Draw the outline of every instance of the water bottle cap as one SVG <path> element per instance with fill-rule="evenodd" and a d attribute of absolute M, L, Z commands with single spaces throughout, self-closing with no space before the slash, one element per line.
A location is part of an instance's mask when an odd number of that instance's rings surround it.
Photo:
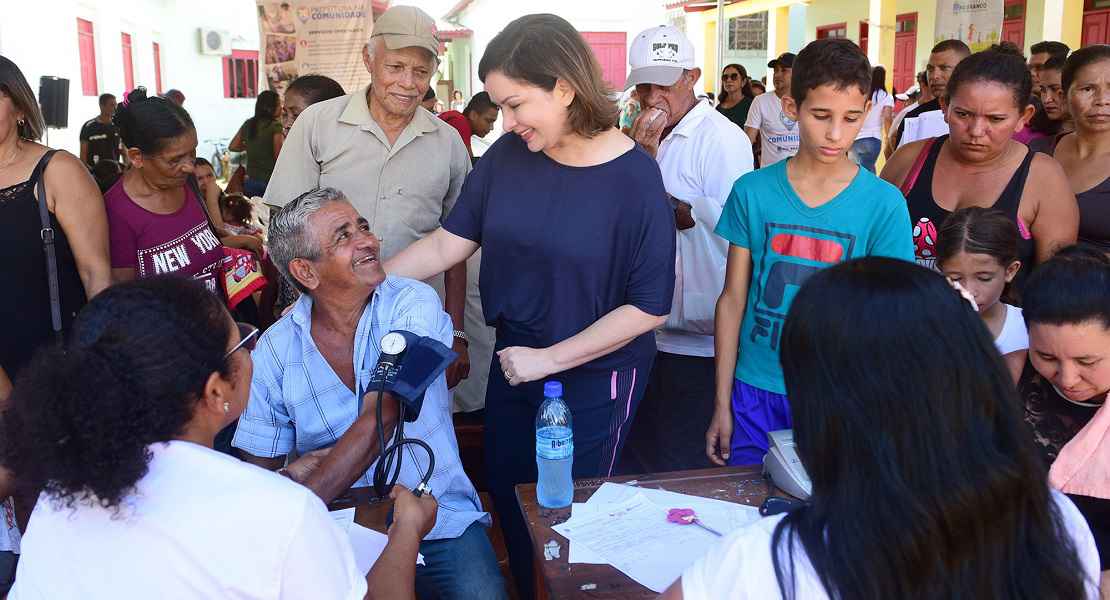
<path fill-rule="evenodd" d="M 544 398 L 561 398 L 563 394 L 563 387 L 560 381 L 549 381 L 544 384 Z"/>

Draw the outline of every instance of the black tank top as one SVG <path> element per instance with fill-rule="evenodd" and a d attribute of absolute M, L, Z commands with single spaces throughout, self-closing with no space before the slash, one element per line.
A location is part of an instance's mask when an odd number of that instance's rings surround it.
<path fill-rule="evenodd" d="M 918 263 L 935 270 L 937 234 L 950 212 L 937 205 L 932 193 L 932 185 L 936 163 L 941 149 L 948 138 L 948 134 L 935 138 L 917 179 L 907 196 L 908 208 L 913 226 L 915 257 Z M 1022 162 L 992 206 L 1003 212 L 1013 220 L 1020 233 L 1018 246 L 1019 258 L 1022 262 L 1022 268 L 1015 281 L 1021 281 L 1032 266 L 1035 255 L 1034 243 L 1024 224 L 1019 224 L 1018 209 L 1032 160 L 1036 152 L 1028 151 Z M 1020 289 L 1020 282 L 1016 287 Z"/>
<path fill-rule="evenodd" d="M 48 151 L 27 181 L 0 189 L 0 258 L 0 285 L 8 286 L 6 293 L 0 294 L 0 320 L 5 330 L 0 337 L 0 366 L 13 378 L 28 362 L 36 349 L 52 341 L 54 337 L 44 248 L 40 233 L 42 226 L 34 189 L 52 153 Z M 77 270 L 76 262 L 64 231 L 52 212 L 51 225 L 54 230 L 62 315 L 63 331 L 68 330 L 76 313 L 86 302 L 85 292 Z"/>
<path fill-rule="evenodd" d="M 1110 177 L 1095 186 L 1076 195 L 1079 211 L 1079 218 L 1078 241 L 1092 245 L 1106 252 L 1110 252 Z M 1031 148 L 1053 156 L 1059 141 L 1066 135 L 1070 135 L 1074 132 L 1068 132 L 1043 140 L 1037 140 L 1043 144 L 1031 144 Z"/>

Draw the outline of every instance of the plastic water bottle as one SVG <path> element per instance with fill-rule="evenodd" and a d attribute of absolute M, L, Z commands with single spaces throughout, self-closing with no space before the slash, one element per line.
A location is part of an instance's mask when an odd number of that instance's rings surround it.
<path fill-rule="evenodd" d="M 538 469 L 537 498 L 540 505 L 546 508 L 562 508 L 571 505 L 573 494 L 572 467 L 574 451 L 572 422 L 570 410 L 562 398 L 563 391 L 561 382 L 550 381 L 544 384 L 544 399 L 536 418 L 536 457 Z"/>

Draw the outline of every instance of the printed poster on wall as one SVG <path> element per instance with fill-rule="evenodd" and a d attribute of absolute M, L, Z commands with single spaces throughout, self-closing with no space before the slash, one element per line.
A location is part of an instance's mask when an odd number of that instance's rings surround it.
<path fill-rule="evenodd" d="M 268 88 L 282 94 L 292 80 L 301 75 L 314 74 L 325 75 L 334 79 L 348 92 L 369 83 L 369 75 L 362 61 L 362 50 L 372 30 L 373 17 L 371 0 L 290 0 L 286 1 L 256 0 L 259 22 L 261 53 L 261 71 L 267 80 Z"/>
<path fill-rule="evenodd" d="M 986 49 L 1000 41 L 1003 17 L 1004 0 L 938 0 L 935 34 L 935 41 L 939 42 L 948 39 L 958 39 L 964 42 L 975 52 Z"/>

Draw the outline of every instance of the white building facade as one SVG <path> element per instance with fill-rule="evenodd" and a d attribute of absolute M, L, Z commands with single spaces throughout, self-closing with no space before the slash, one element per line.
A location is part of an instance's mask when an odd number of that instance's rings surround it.
<path fill-rule="evenodd" d="M 257 58 L 259 43 L 255 2 L 239 0 L 35 0 L 23 2 L 5 2 L 4 18 L 0 20 L 0 53 L 17 64 L 38 96 L 41 76 L 54 76 L 69 79 L 68 123 L 66 128 L 48 130 L 49 145 L 76 153 L 79 149 L 79 131 L 84 122 L 98 114 L 98 94 L 111 93 L 122 101 L 130 79 L 134 86 L 145 86 L 151 95 L 167 89 L 178 89 L 187 96 L 184 105 L 196 125 L 199 143 L 198 156 L 211 156 L 213 146 L 209 140 L 229 141 L 244 120 L 252 115 L 258 87 L 257 71 L 250 70 L 250 57 Z M 228 55 L 202 53 L 200 29 L 218 31 Z M 230 63 L 232 52 L 238 63 Z M 236 67 L 241 71 L 236 82 Z M 130 70 L 125 63 L 129 55 Z"/>
<path fill-rule="evenodd" d="M 542 0 L 461 0 L 442 18 L 473 32 L 467 39 L 451 42 L 456 45 L 463 41 L 465 48 L 452 49 L 462 60 L 451 67 L 456 72 L 448 74 L 467 97 L 483 89 L 483 85 L 478 79 L 478 65 L 490 41 L 510 22 L 521 16 L 536 13 L 553 13 L 567 20 L 584 36 L 594 49 L 607 79 L 618 91 L 622 89 L 627 71 L 627 53 L 636 34 L 647 28 L 670 23 L 663 0 L 565 0 L 556 3 Z"/>

